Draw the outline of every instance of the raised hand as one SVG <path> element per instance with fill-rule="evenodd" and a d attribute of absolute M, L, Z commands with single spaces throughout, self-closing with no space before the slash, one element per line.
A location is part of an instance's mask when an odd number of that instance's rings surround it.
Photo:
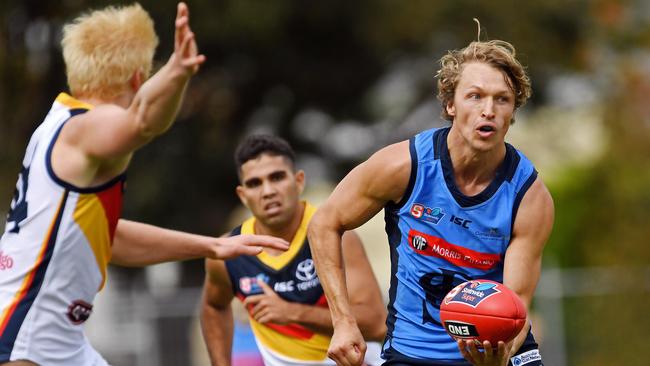
<path fill-rule="evenodd" d="M 195 74 L 198 70 L 200 65 L 205 61 L 205 55 L 199 54 L 194 34 L 189 25 L 189 10 L 186 4 L 182 2 L 180 2 L 177 7 L 177 14 L 175 22 L 175 32 L 174 55 L 175 61 L 191 75 Z"/>
<path fill-rule="evenodd" d="M 248 234 L 244 235 L 239 235 L 228 237 L 217 238 L 214 246 L 213 247 L 213 255 L 209 258 L 216 259 L 227 259 L 242 255 L 256 255 L 260 253 L 264 247 L 287 251 L 289 247 L 289 243 L 282 239 L 265 235 L 253 235 Z"/>

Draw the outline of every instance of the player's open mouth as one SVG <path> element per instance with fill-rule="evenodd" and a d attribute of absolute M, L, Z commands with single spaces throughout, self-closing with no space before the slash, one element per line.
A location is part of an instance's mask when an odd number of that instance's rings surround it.
<path fill-rule="evenodd" d="M 273 203 L 269 203 L 264 206 L 264 210 L 268 212 L 273 212 L 278 211 L 280 210 L 282 205 L 278 202 L 271 202 Z"/>
<path fill-rule="evenodd" d="M 480 125 L 477 129 L 478 134 L 483 138 L 487 138 L 495 134 L 496 130 L 495 126 L 489 124 Z"/>

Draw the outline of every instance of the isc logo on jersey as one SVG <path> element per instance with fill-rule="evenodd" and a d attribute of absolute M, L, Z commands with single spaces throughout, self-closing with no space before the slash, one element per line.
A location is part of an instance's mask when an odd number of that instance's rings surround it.
<path fill-rule="evenodd" d="M 413 217 L 417 219 L 421 219 L 425 221 L 433 223 L 436 226 L 445 215 L 442 208 L 437 207 L 433 208 L 427 207 L 418 203 L 416 203 L 411 206 L 410 213 Z"/>

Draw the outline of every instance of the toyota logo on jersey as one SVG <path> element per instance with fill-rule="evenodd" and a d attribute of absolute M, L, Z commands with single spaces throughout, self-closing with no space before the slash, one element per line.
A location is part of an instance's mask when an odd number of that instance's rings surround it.
<path fill-rule="evenodd" d="M 295 274 L 297 279 L 301 281 L 309 281 L 317 277 L 314 264 L 312 259 L 305 259 L 297 265 L 296 272 Z"/>

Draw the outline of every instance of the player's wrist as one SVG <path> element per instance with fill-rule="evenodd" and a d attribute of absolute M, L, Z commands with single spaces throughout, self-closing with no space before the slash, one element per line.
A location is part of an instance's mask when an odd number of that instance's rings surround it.
<path fill-rule="evenodd" d="M 304 308 L 300 304 L 289 302 L 287 302 L 286 313 L 287 311 L 287 318 L 290 323 L 299 323 L 304 317 Z"/>
<path fill-rule="evenodd" d="M 192 67 L 188 67 L 182 64 L 181 59 L 178 54 L 174 52 L 171 55 L 166 65 L 169 75 L 171 79 L 180 82 L 188 82 L 195 72 Z"/>
<path fill-rule="evenodd" d="M 334 327 L 334 328 L 343 327 L 357 327 L 358 329 L 358 325 L 355 318 L 351 314 L 349 315 L 342 315 L 338 317 L 332 319 L 332 323 Z"/>

